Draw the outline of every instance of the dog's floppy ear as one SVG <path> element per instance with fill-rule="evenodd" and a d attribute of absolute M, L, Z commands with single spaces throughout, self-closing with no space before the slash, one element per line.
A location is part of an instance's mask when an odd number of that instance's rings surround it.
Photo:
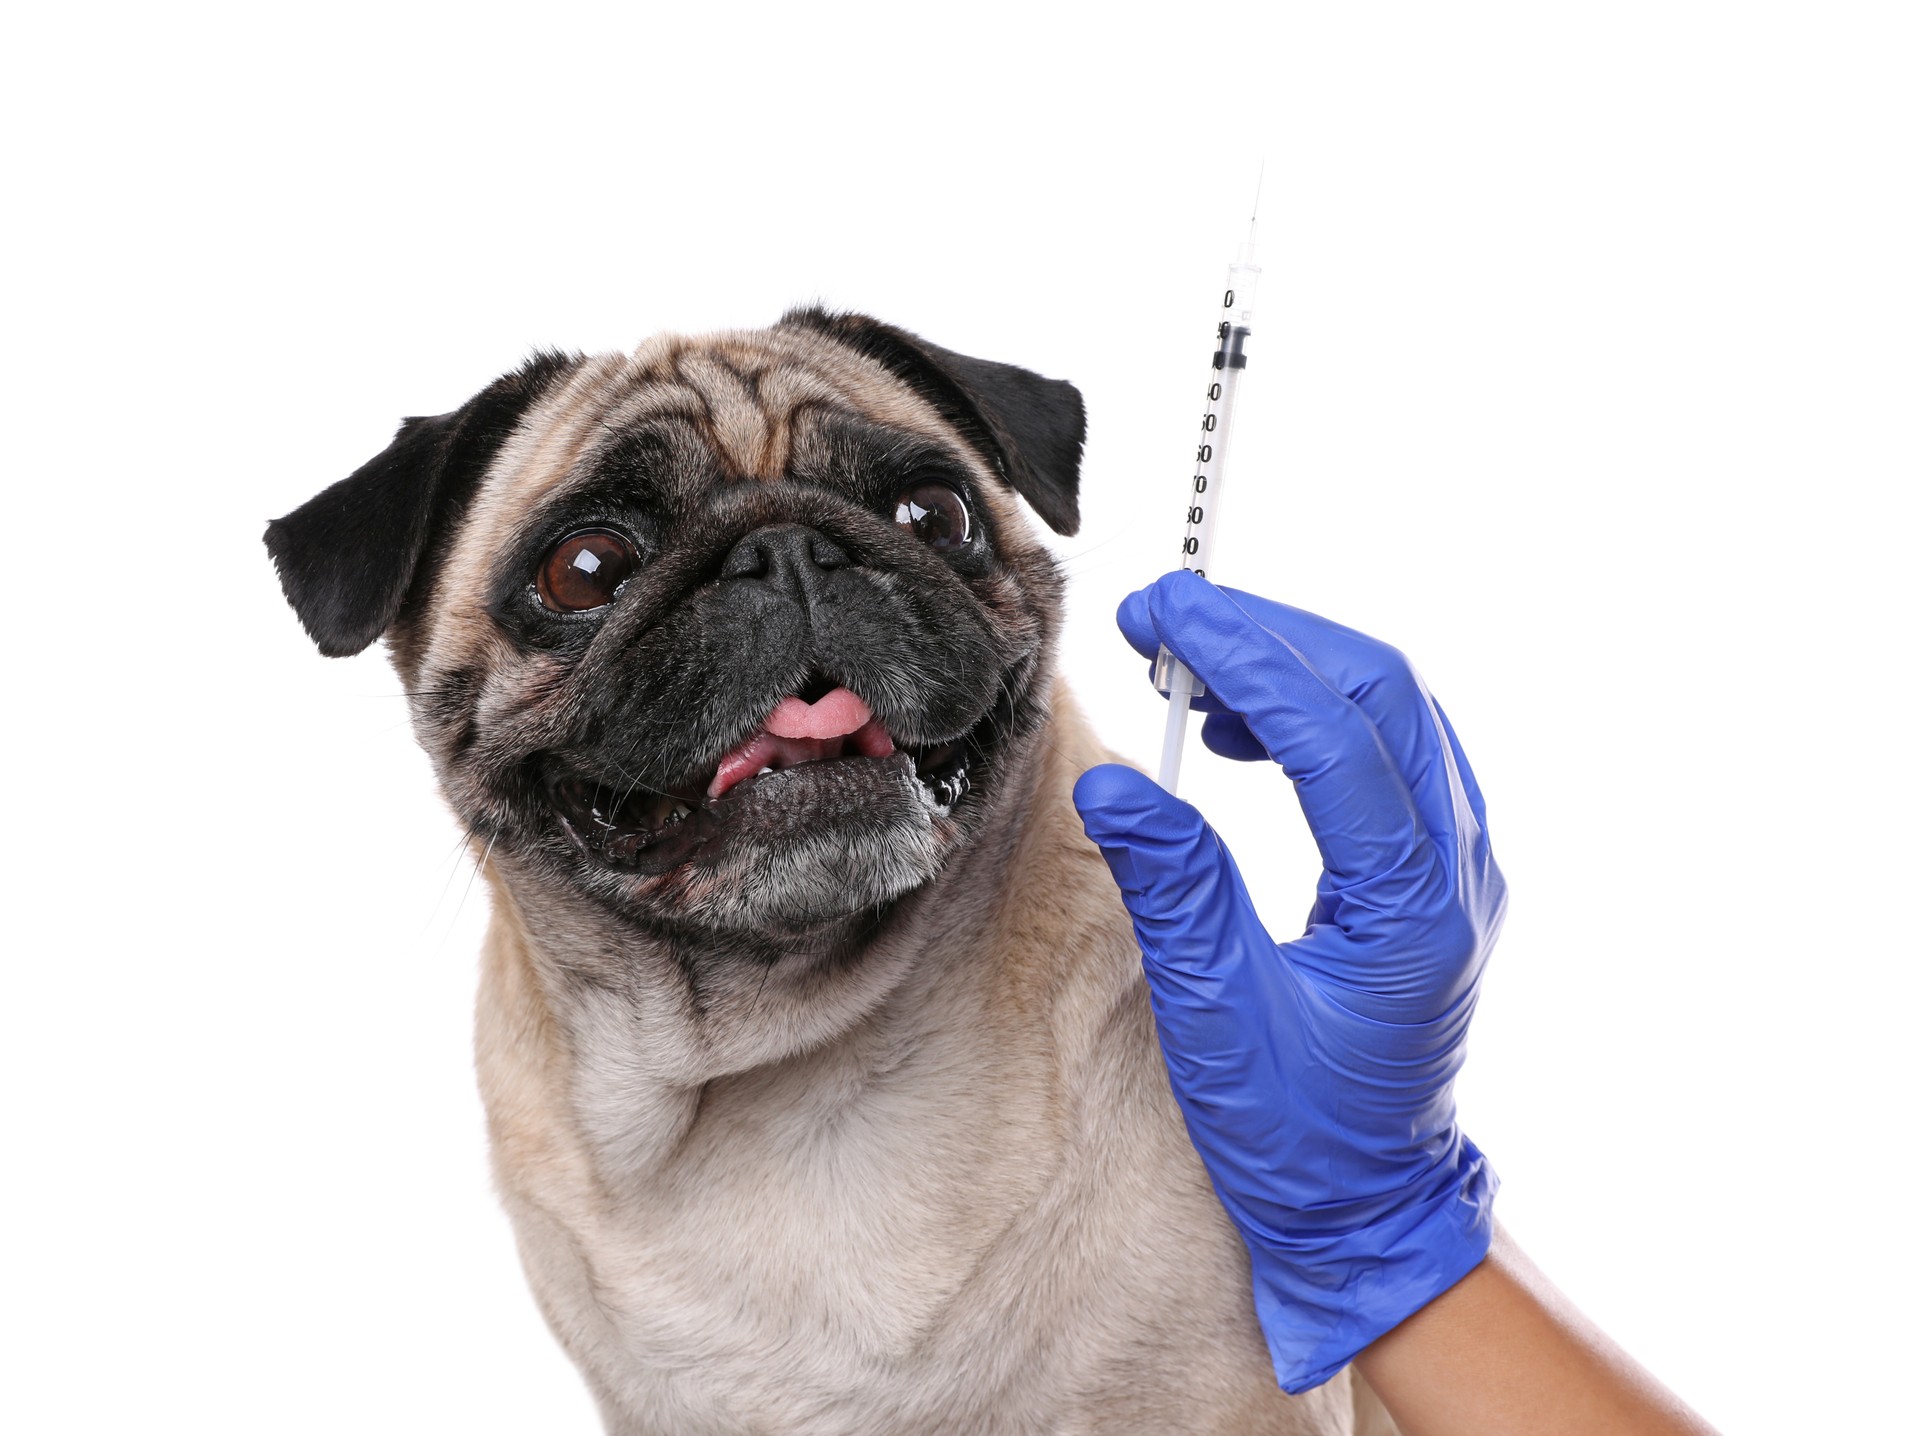
<path fill-rule="evenodd" d="M 422 562 L 464 508 L 494 454 L 537 396 L 580 361 L 578 357 L 542 352 L 449 414 L 404 420 L 389 447 L 352 474 L 268 526 L 264 538 L 291 606 L 323 654 L 343 657 L 363 651 L 394 622 L 429 565 Z"/>
<path fill-rule="evenodd" d="M 1085 410 L 1079 391 L 1068 382 L 1046 378 L 1020 367 L 963 356 L 861 314 L 834 314 L 818 308 L 802 308 L 784 315 L 780 325 L 817 330 L 876 360 L 926 398 L 997 466 L 1007 481 L 1055 531 L 1069 536 L 1077 531 L 1079 465 L 1085 433 Z"/>

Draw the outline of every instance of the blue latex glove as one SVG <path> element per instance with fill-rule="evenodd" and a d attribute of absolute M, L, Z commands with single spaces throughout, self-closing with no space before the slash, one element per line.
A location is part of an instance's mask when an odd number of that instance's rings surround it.
<path fill-rule="evenodd" d="M 1203 742 L 1228 758 L 1277 760 L 1293 783 L 1325 865 L 1305 934 L 1277 944 L 1262 924 L 1232 857 L 1196 810 L 1133 769 L 1107 764 L 1084 773 L 1074 791 L 1087 833 L 1102 849 L 1134 920 L 1172 1086 L 1215 1189 L 1250 1250 L 1257 1310 L 1282 1387 L 1295 1393 L 1317 1385 L 1480 1263 L 1489 1246 L 1496 1175 L 1457 1127 L 1452 1092 L 1482 970 L 1504 913 L 1505 885 L 1488 846 L 1481 795 L 1450 725 L 1401 654 L 1376 641 L 1312 615 L 1177 571 L 1123 602 L 1118 621 L 1130 644 L 1150 658 L 1162 641 L 1205 683 Z"/>

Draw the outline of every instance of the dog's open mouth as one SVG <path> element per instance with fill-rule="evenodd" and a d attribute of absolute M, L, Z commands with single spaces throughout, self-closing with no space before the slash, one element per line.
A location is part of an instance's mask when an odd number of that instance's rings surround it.
<path fill-rule="evenodd" d="M 567 774 L 549 783 L 550 801 L 570 839 L 590 857 L 639 871 L 657 872 L 683 861 L 718 831 L 726 812 L 761 795 L 776 796 L 769 789 L 799 786 L 777 781 L 777 776 L 810 765 L 873 764 L 875 769 L 907 767 L 933 812 L 947 813 L 969 791 L 966 738 L 920 747 L 900 746 L 857 694 L 837 686 L 810 700 L 797 694 L 784 698 L 753 733 L 722 755 L 703 788 L 669 792 L 615 785 Z"/>

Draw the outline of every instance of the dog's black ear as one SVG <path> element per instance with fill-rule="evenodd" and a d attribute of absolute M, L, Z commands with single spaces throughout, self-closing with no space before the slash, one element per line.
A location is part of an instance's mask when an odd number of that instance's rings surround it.
<path fill-rule="evenodd" d="M 431 566 L 425 561 L 462 512 L 495 453 L 537 396 L 580 362 L 579 357 L 542 352 L 449 414 L 404 420 L 390 447 L 353 473 L 266 528 L 265 540 L 287 597 L 308 634 L 327 657 L 361 652 L 392 625 Z"/>
<path fill-rule="evenodd" d="M 1082 396 L 1070 382 L 1048 379 L 1023 368 L 960 355 L 864 315 L 831 313 L 817 307 L 791 310 L 779 323 L 819 331 L 874 359 L 919 391 L 988 458 L 1049 526 L 1066 536 L 1077 532 L 1079 466 L 1086 425 Z"/>

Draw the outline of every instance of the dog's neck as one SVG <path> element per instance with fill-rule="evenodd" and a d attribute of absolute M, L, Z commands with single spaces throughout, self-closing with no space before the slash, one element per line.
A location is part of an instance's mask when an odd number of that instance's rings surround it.
<path fill-rule="evenodd" d="M 1056 684 L 1051 717 L 1002 768 L 988 821 L 935 882 L 899 901 L 867 937 L 858 926 L 795 938 L 787 949 L 768 951 L 760 938 L 750 959 L 717 944 L 704 948 L 637 932 L 609 914 L 520 883 L 497 865 L 486 870 L 495 900 L 488 952 L 489 1009 L 510 1019 L 480 1033 L 482 1079 L 490 1088 L 536 1080 L 570 1110 L 603 1180 L 652 1171 L 686 1141 L 709 1085 L 777 1071 L 789 1085 L 824 1076 L 839 1084 L 886 1065 L 927 1037 L 931 1013 L 973 1012 L 984 1022 L 995 1008 L 1026 1005 L 1021 974 L 999 971 L 1003 914 L 1032 908 L 1018 900 L 1029 844 L 1085 843 L 1069 798 L 1077 773 L 1103 756 L 1071 698 Z"/>

